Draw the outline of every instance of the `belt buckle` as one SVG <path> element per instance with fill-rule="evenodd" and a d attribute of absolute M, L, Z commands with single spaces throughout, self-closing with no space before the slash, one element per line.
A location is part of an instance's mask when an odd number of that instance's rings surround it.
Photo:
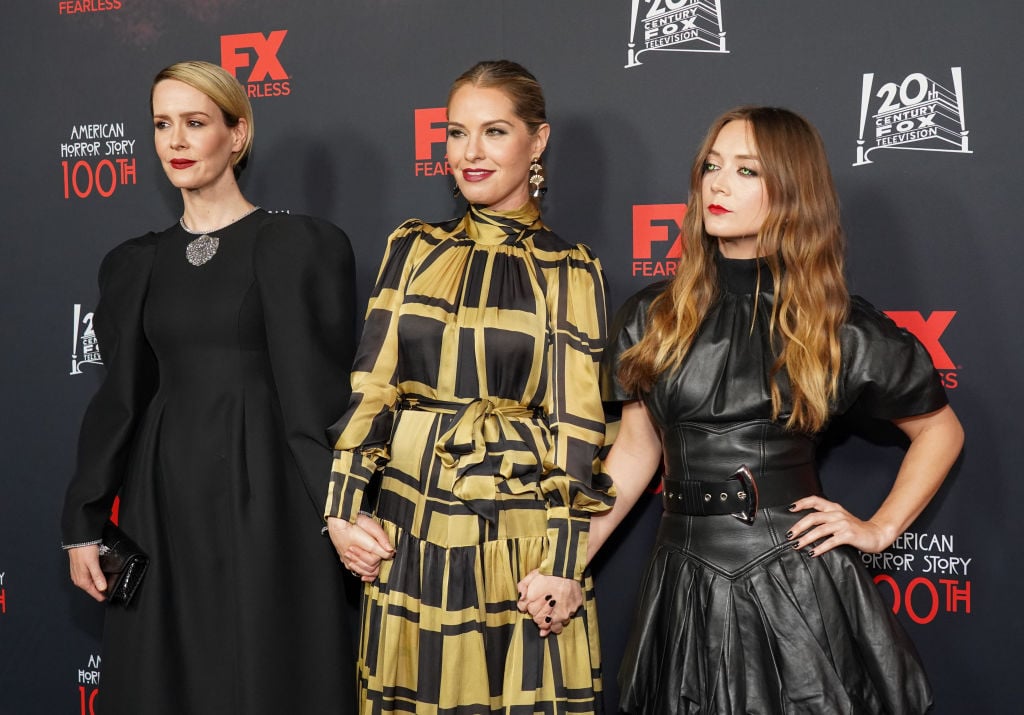
<path fill-rule="evenodd" d="M 753 474 L 746 465 L 741 465 L 726 481 L 735 480 L 740 483 L 741 489 L 737 494 L 738 498 L 746 500 L 746 507 L 741 511 L 732 513 L 731 516 L 749 525 L 753 523 L 758 509 L 758 492 L 756 480 Z"/>

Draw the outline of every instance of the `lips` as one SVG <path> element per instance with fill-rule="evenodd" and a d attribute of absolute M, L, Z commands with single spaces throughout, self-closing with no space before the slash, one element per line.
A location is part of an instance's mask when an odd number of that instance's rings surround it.
<path fill-rule="evenodd" d="M 197 163 L 193 160 L 181 159 L 173 159 L 169 162 L 173 168 L 181 170 L 182 169 L 186 169 Z"/>
<path fill-rule="evenodd" d="M 482 181 L 490 177 L 494 172 L 493 170 L 475 169 L 464 169 L 462 172 L 463 180 L 470 182 L 477 182 Z"/>
<path fill-rule="evenodd" d="M 722 215 L 730 212 L 729 210 L 719 205 L 715 204 L 712 204 L 707 207 L 708 212 L 714 215 Z"/>

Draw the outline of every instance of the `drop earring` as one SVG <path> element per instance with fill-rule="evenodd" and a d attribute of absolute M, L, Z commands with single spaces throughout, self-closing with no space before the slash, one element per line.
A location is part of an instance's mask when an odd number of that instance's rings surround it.
<path fill-rule="evenodd" d="M 544 196 L 548 190 L 545 184 L 545 178 L 543 174 L 543 166 L 541 165 L 539 157 L 531 159 L 530 174 L 528 182 L 531 188 L 530 194 L 534 198 L 540 198 Z"/>

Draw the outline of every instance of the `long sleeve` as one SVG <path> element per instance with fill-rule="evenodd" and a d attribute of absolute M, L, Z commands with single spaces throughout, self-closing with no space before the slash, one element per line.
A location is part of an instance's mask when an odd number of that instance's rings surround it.
<path fill-rule="evenodd" d="M 363 503 L 363 496 L 375 475 L 388 459 L 394 408 L 398 396 L 397 381 L 398 349 L 398 318 L 410 269 L 411 255 L 415 242 L 414 222 L 406 222 L 390 236 L 380 271 L 368 304 L 364 329 L 351 372 L 351 395 L 348 409 L 330 430 L 335 449 L 324 515 L 354 521 Z"/>
<path fill-rule="evenodd" d="M 100 298 L 94 316 L 94 326 L 106 371 L 105 379 L 85 412 L 79 438 L 76 472 L 66 492 L 62 518 L 62 541 L 65 547 L 97 542 L 125 476 L 138 423 L 157 386 L 158 369 L 155 357 L 143 331 L 143 310 L 156 248 L 156 234 L 150 234 L 126 242 L 112 250 L 103 260 L 99 273 Z"/>
<path fill-rule="evenodd" d="M 604 443 L 605 421 L 599 386 L 599 361 L 606 337 L 605 281 L 599 261 L 583 246 L 577 246 L 562 260 L 547 271 L 547 296 L 550 328 L 548 358 L 550 371 L 548 404 L 551 447 L 545 457 L 545 475 L 540 485 L 548 506 L 548 548 L 540 569 L 542 573 L 578 579 L 585 568 L 590 515 L 609 510 L 615 497 L 611 482 L 598 468 L 598 453 Z"/>
<path fill-rule="evenodd" d="M 347 236 L 339 228 L 323 220 L 304 216 L 270 215 L 261 228 L 255 248 L 254 267 L 263 312 L 271 370 L 281 410 L 286 439 L 311 503 L 311 515 L 319 518 L 331 457 L 326 428 L 343 408 L 348 398 L 347 379 L 353 352 L 355 298 L 353 253 Z"/>

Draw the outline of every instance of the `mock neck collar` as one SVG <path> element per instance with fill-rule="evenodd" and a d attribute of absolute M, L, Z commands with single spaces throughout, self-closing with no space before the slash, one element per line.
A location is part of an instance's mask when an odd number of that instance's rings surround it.
<path fill-rule="evenodd" d="M 468 236 L 476 242 L 491 245 L 517 242 L 527 231 L 543 228 L 538 208 L 530 201 L 523 206 L 512 211 L 495 211 L 479 205 L 470 205 L 465 219 L 465 229 Z"/>
<path fill-rule="evenodd" d="M 715 258 L 718 271 L 720 284 L 723 290 L 735 294 L 772 293 L 774 284 L 772 274 L 766 259 L 762 257 L 756 258 L 727 258 L 718 250 Z M 760 286 L 758 286 L 758 277 L 760 273 Z"/>

